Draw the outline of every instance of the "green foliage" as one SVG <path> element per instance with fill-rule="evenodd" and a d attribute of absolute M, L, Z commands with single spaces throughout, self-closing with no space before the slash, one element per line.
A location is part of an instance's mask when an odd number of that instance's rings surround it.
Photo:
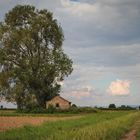
<path fill-rule="evenodd" d="M 91 107 L 80 107 L 74 108 L 76 107 L 71 107 L 68 111 L 68 112 L 75 113 L 97 113 L 98 111 L 99 110 Z"/>
<path fill-rule="evenodd" d="M 99 112 L 99 110 L 94 108 L 88 107 L 79 107 L 81 108 L 76 107 L 78 108 L 72 107 L 68 109 L 63 110 L 65 109 L 57 109 L 51 105 L 47 108 L 49 109 L 45 109 L 35 106 L 32 108 L 28 108 L 21 110 L 17 110 L 18 113 L 30 113 L 28 114 L 32 113 L 36 113 L 35 114 L 39 113 L 50 114 L 82 114 L 91 113 L 95 113 Z"/>
<path fill-rule="evenodd" d="M 72 107 L 75 108 L 77 107 L 76 104 L 72 104 Z"/>
<path fill-rule="evenodd" d="M 46 109 L 45 109 L 38 107 L 34 107 L 36 108 L 27 108 L 22 110 L 18 110 L 16 111 L 17 113 L 26 114 L 24 115 L 29 114 L 42 114 L 47 113 Z"/>
<path fill-rule="evenodd" d="M 58 112 L 55 107 L 54 108 L 51 104 L 48 108 L 49 109 L 40 108 L 42 107 L 36 106 L 28 107 L 22 110 L 17 110 L 18 113 L 22 113 L 35 114 L 39 114 L 37 113 L 41 114 L 39 113 L 44 114 L 42 113 L 47 114 L 51 114 L 58 113 Z M 60 113 L 61 113 L 61 112 L 60 111 Z"/>
<path fill-rule="evenodd" d="M 116 108 L 116 105 L 115 104 L 111 104 L 110 103 L 109 108 L 114 109 Z"/>
<path fill-rule="evenodd" d="M 49 113 L 55 113 L 56 112 L 56 108 L 52 105 L 48 105 L 50 106 L 48 107 L 46 112 Z"/>
<path fill-rule="evenodd" d="M 129 106 L 121 105 L 122 106 L 118 107 L 118 109 L 123 110 L 135 110 L 137 108 Z"/>
<path fill-rule="evenodd" d="M 60 116 L 58 117 L 73 116 L 77 114 L 67 113 L 47 113 L 47 110 L 42 108 L 40 109 L 31 109 L 33 110 L 26 109 L 22 110 L 8 109 L 0 109 L 0 116 L 4 116 L 8 117 L 15 116 L 21 116 L 19 117 L 26 116 L 33 116 L 37 117 L 42 116 L 46 117 L 49 116 L 55 116 L 53 117 L 58 116 L 56 117 Z"/>
<path fill-rule="evenodd" d="M 64 52 L 62 48 L 62 44 L 64 39 L 62 28 L 60 26 L 57 22 L 57 20 L 53 18 L 53 14 L 47 10 L 39 10 L 32 6 L 27 5 L 21 6 L 23 5 L 16 5 L 12 10 L 7 13 L 5 17 L 5 21 L 0 23 L 0 44 L 2 45 L 0 48 L 0 93 L 1 97 L 6 99 L 8 101 L 13 101 L 17 103 L 18 109 L 22 109 L 27 108 L 35 104 L 45 109 L 45 101 L 49 96 L 53 96 L 60 92 L 61 86 L 59 83 L 61 81 L 66 77 L 72 72 L 72 61 Z"/>

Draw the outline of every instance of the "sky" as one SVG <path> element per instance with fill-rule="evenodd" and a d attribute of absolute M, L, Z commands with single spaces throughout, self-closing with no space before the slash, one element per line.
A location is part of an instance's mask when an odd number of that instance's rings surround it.
<path fill-rule="evenodd" d="M 112 103 L 115 103 L 117 106 L 122 105 L 140 105 L 140 36 L 140 0 L 39 0 L 0 0 L 0 20 L 2 21 L 6 12 L 18 4 L 29 4 L 34 6 L 39 9 L 47 9 L 53 13 L 55 19 L 56 18 L 63 29 L 65 38 L 63 45 L 64 50 L 69 56 L 73 61 L 73 66 L 74 70 L 72 74 L 67 78 L 65 78 L 60 95 L 67 99 L 73 103 L 79 106 L 107 106 Z M 0 103 L 5 105 L 3 106 L 13 107 L 11 104 Z"/>

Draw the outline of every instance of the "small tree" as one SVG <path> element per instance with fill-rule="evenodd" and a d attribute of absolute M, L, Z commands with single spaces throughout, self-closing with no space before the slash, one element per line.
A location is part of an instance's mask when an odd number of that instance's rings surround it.
<path fill-rule="evenodd" d="M 18 5 L 8 12 L 5 17 L 5 21 L 0 23 L 0 84 L 0 95 L 8 101 L 13 101 L 17 103 L 18 109 L 21 109 L 28 106 L 34 102 L 34 104 L 39 104 L 37 105 L 45 109 L 45 101 L 49 96 L 53 96 L 60 92 L 61 84 L 58 84 L 63 81 L 65 77 L 71 74 L 72 70 L 72 61 L 64 52 L 62 48 L 62 44 L 64 39 L 62 29 L 55 18 L 54 20 L 52 13 L 47 10 L 39 10 L 32 6 L 26 5 L 24 6 Z"/>
<path fill-rule="evenodd" d="M 77 108 L 77 105 L 76 104 L 72 104 L 73 109 L 74 108 Z"/>
<path fill-rule="evenodd" d="M 0 109 L 3 109 L 3 105 L 2 106 L 1 104 Z"/>
<path fill-rule="evenodd" d="M 126 109 L 127 107 L 125 105 L 121 105 L 120 109 L 121 108 L 122 109 Z"/>
<path fill-rule="evenodd" d="M 116 107 L 116 105 L 114 104 L 110 104 L 109 107 L 111 109 L 115 109 Z"/>

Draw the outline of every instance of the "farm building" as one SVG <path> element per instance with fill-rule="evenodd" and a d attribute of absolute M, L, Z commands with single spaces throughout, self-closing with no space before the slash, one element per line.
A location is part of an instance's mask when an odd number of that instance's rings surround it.
<path fill-rule="evenodd" d="M 63 98 L 59 95 L 56 96 L 46 102 L 46 108 L 49 108 L 47 107 L 52 106 L 58 109 L 67 109 L 71 107 L 71 102 L 70 102 L 67 100 Z"/>

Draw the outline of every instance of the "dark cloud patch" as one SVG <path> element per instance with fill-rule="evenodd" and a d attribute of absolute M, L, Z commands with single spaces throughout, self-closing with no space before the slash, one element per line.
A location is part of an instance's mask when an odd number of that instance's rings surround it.
<path fill-rule="evenodd" d="M 65 48 L 68 53 L 73 57 L 75 63 L 80 64 L 94 65 L 98 66 L 113 67 L 121 67 L 130 66 L 128 65 L 134 66 L 138 64 L 139 64 L 140 54 L 140 44 L 133 44 L 127 45 L 115 46 L 117 45 L 111 46 L 92 46 L 94 47 L 87 46 L 89 47 L 85 46 L 86 47 L 77 44 L 76 46 L 71 45 L 71 46 Z"/>

